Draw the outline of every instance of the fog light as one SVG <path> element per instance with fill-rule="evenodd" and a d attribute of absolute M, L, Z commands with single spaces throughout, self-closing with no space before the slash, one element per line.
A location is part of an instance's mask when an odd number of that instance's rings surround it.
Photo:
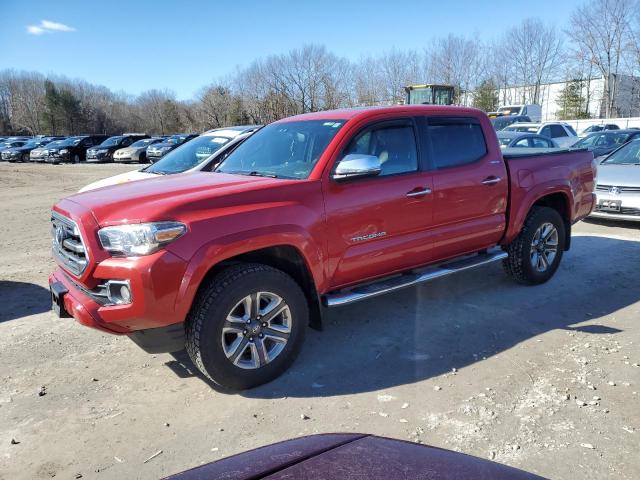
<path fill-rule="evenodd" d="M 129 281 L 127 280 L 109 280 L 106 284 L 107 295 L 109 302 L 116 305 L 129 304 L 132 302 L 132 296 Z"/>

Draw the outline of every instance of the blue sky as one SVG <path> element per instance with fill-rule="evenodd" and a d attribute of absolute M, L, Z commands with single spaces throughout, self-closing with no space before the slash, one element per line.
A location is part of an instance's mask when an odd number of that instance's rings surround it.
<path fill-rule="evenodd" d="M 284 52 L 307 43 L 323 44 L 334 53 L 352 59 L 393 49 L 422 49 L 433 38 L 453 33 L 460 35 L 476 33 L 482 38 L 493 38 L 525 17 L 536 16 L 563 29 L 579 0 L 467 0 L 410 2 L 369 0 L 313 1 L 309 0 L 177 1 L 158 1 L 26 0 L 0 0 L 0 69 L 34 70 L 46 74 L 60 74 L 107 86 L 113 90 L 136 94 L 151 88 L 170 88 L 182 99 L 190 98 L 202 87 L 261 56 Z"/>

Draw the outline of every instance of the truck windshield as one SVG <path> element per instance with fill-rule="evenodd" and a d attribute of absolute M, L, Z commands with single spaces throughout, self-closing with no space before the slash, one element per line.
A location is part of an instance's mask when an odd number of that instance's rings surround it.
<path fill-rule="evenodd" d="M 265 176 L 280 178 L 306 179 L 329 143 L 344 124 L 344 121 L 324 120 L 306 120 L 271 124 L 263 128 L 251 136 L 229 155 L 214 171 L 233 174 Z"/>

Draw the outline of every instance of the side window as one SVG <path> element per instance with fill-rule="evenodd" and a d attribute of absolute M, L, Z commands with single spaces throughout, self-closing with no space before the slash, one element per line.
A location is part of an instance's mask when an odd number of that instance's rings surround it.
<path fill-rule="evenodd" d="M 551 146 L 549 142 L 547 140 L 538 138 L 533 138 L 531 139 L 533 148 L 550 148 Z"/>
<path fill-rule="evenodd" d="M 133 144 L 133 137 L 126 137 L 122 142 L 121 146 L 125 147 L 129 146 L 132 142 Z"/>
<path fill-rule="evenodd" d="M 568 135 L 565 130 L 561 125 L 552 125 L 550 126 L 551 130 L 551 138 L 567 137 Z"/>
<path fill-rule="evenodd" d="M 540 133 L 540 134 L 544 136 L 551 137 L 551 130 L 549 126 L 544 126 Z"/>
<path fill-rule="evenodd" d="M 416 142 L 413 127 L 410 123 L 406 125 L 394 125 L 374 127 L 359 134 L 352 140 L 343 155 L 356 153 L 360 154 L 375 155 L 381 160 L 381 176 L 417 171 L 418 166 Z"/>
<path fill-rule="evenodd" d="M 434 167 L 439 169 L 459 166 L 476 162 L 488 153 L 482 127 L 473 120 L 464 118 L 452 119 L 439 119 L 431 116 L 428 120 L 428 133 L 431 144 Z"/>
<path fill-rule="evenodd" d="M 529 146 L 529 139 L 527 138 L 523 138 L 514 144 L 513 147 L 521 147 L 528 148 Z"/>

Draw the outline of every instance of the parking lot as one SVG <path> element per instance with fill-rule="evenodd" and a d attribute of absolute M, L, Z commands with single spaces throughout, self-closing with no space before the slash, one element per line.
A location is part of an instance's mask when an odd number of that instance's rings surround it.
<path fill-rule="evenodd" d="M 58 319 L 51 313 L 47 277 L 54 267 L 49 252 L 49 206 L 90 182 L 135 168 L 130 165 L 49 165 L 1 163 L 0 168 L 0 273 L 0 480 L 42 478 L 157 478 L 255 447 L 297 436 L 322 432 L 363 432 L 415 441 L 487 458 L 554 479 L 640 479 L 640 349 L 640 224 L 582 222 L 574 228 L 573 244 L 554 279 L 539 287 L 514 285 L 496 264 L 419 287 L 327 312 L 324 332 L 309 330 L 303 352 L 290 370 L 274 382 L 240 394 L 219 393 L 195 373 L 185 354 L 147 355 L 126 337 L 115 337 L 79 326 L 71 319 Z"/>

